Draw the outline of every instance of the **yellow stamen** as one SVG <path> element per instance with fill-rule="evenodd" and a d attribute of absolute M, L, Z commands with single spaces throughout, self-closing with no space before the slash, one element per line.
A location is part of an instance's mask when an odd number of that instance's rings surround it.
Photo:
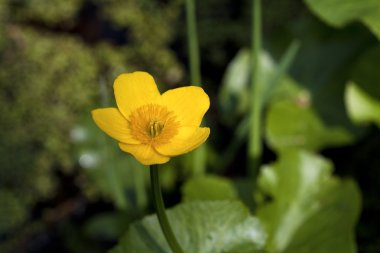
<path fill-rule="evenodd" d="M 149 136 L 152 138 L 154 138 L 160 134 L 163 128 L 164 127 L 162 123 L 157 121 L 154 121 L 150 123 L 149 130 Z"/>
<path fill-rule="evenodd" d="M 138 140 L 144 144 L 148 144 L 157 145 L 169 143 L 171 138 L 175 136 L 178 132 L 179 123 L 176 118 L 175 114 L 164 106 L 153 104 L 148 104 L 138 108 L 130 114 L 128 122 L 129 122 L 129 127 L 134 138 Z"/>

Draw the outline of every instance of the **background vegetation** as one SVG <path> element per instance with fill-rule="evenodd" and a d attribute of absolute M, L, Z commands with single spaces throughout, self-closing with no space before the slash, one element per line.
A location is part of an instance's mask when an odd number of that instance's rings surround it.
<path fill-rule="evenodd" d="M 203 87 L 211 97 L 211 107 L 204 124 L 211 126 L 211 135 L 204 150 L 205 159 L 197 162 L 193 154 L 176 158 L 161 168 L 166 203 L 171 209 L 169 216 L 180 240 L 189 252 L 312 252 L 373 253 L 380 252 L 380 225 L 377 218 L 379 211 L 380 160 L 377 153 L 380 148 L 380 71 L 380 1 L 371 0 L 303 0 L 263 1 L 263 49 L 260 55 L 263 164 L 256 178 L 252 178 L 247 156 L 248 114 L 252 105 L 250 90 L 251 1 L 208 0 L 196 2 Z M 90 117 L 90 109 L 114 105 L 112 86 L 114 78 L 120 73 L 142 70 L 152 73 L 162 90 L 190 84 L 184 0 L 50 0 L 0 0 L 0 252 L 54 252 L 58 253 L 135 252 L 168 252 L 167 247 L 153 216 L 145 217 L 153 212 L 149 187 L 148 170 L 118 149 L 117 145 L 97 128 Z M 205 162 L 206 171 L 196 169 L 199 162 Z"/>

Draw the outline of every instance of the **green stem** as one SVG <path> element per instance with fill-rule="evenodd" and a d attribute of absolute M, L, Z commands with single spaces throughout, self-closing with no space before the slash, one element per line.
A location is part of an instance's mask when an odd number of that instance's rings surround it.
<path fill-rule="evenodd" d="M 196 24 L 195 5 L 195 0 L 186 0 L 186 6 L 187 28 L 188 49 L 189 53 L 189 61 L 191 81 L 192 85 L 202 86 L 201 85 L 200 62 L 198 42 L 198 37 Z"/>
<path fill-rule="evenodd" d="M 251 32 L 252 36 L 252 46 L 251 50 L 252 68 L 251 98 L 250 123 L 250 127 L 248 147 L 248 152 L 250 172 L 251 176 L 256 176 L 257 174 L 260 163 L 262 153 L 261 134 L 261 117 L 262 109 L 261 111 L 262 104 L 261 97 L 262 93 L 260 89 L 260 65 L 259 58 L 260 60 L 261 42 L 261 0 L 252 0 L 252 28 Z"/>
<path fill-rule="evenodd" d="M 195 0 L 186 0 L 186 10 L 187 32 L 187 36 L 189 57 L 189 61 L 191 84 L 194 85 L 201 86 L 201 79 L 200 62 L 199 49 L 198 36 L 196 22 L 196 15 L 195 11 L 196 9 L 195 4 Z M 194 175 L 201 175 L 205 173 L 206 167 L 206 147 L 207 146 L 203 145 L 193 152 L 192 160 L 192 171 Z"/>
<path fill-rule="evenodd" d="M 175 253 L 184 253 L 181 247 L 177 241 L 170 226 L 168 219 L 165 212 L 165 208 L 162 196 L 160 183 L 159 178 L 158 169 L 158 165 L 151 165 L 150 170 L 151 186 L 153 195 L 153 199 L 156 210 L 157 215 L 161 228 L 166 239 L 171 249 Z"/>

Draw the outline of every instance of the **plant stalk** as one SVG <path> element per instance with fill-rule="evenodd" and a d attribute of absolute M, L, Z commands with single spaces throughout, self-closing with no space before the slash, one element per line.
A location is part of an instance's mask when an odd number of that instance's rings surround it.
<path fill-rule="evenodd" d="M 190 79 L 192 85 L 201 86 L 201 77 L 200 64 L 199 47 L 198 36 L 196 22 L 196 11 L 195 0 L 186 0 L 186 12 L 187 32 L 187 36 L 189 57 Z M 201 175 L 205 173 L 206 167 L 206 147 L 207 146 L 203 145 L 193 152 L 192 160 L 192 171 L 194 175 Z"/>
<path fill-rule="evenodd" d="M 194 85 L 201 86 L 200 62 L 199 52 L 198 38 L 196 22 L 195 5 L 195 0 L 186 0 L 186 10 L 187 32 L 188 47 L 189 57 L 189 62 L 190 70 L 191 84 Z"/>
<path fill-rule="evenodd" d="M 160 181 L 159 180 L 158 165 L 150 165 L 150 173 L 151 185 L 153 196 L 154 205 L 156 210 L 157 217 L 164 235 L 171 249 L 175 253 L 182 253 L 184 252 L 176 239 L 169 223 L 168 219 L 166 215 L 165 208 L 162 196 Z"/>
<path fill-rule="evenodd" d="M 262 101 L 262 92 L 260 89 L 260 62 L 261 40 L 261 0 L 252 0 L 252 28 L 251 33 L 252 37 L 251 54 L 251 61 L 252 70 L 251 87 L 250 102 L 251 100 L 250 117 L 249 123 L 250 127 L 248 146 L 248 159 L 249 171 L 250 175 L 254 177 L 257 175 L 259 166 L 261 161 L 262 150 L 261 137 Z"/>

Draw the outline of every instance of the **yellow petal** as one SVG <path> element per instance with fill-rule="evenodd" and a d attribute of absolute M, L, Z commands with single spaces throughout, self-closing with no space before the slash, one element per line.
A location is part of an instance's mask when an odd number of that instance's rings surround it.
<path fill-rule="evenodd" d="M 120 142 L 132 144 L 140 144 L 140 141 L 137 140 L 131 135 L 127 120 L 124 117 L 116 108 L 104 108 L 100 109 L 96 109 L 91 112 L 93 119 L 100 129 L 102 130 L 110 136 Z"/>
<path fill-rule="evenodd" d="M 181 126 L 193 126 L 198 127 L 200 124 L 204 115 L 208 109 L 210 105 L 210 101 L 208 96 L 202 88 L 194 86 L 188 86 L 184 87 L 170 90 L 162 94 L 162 103 L 167 106 L 170 111 L 174 111 L 179 121 Z"/>
<path fill-rule="evenodd" d="M 154 103 L 157 99 L 160 99 L 160 94 L 158 90 L 157 86 L 152 76 L 145 72 L 132 72 L 134 73 L 122 74 L 118 76 L 114 83 L 114 92 L 117 105 L 122 114 L 128 119 L 131 112 L 142 105 Z"/>
<path fill-rule="evenodd" d="M 119 143 L 119 147 L 125 152 L 132 154 L 138 161 L 144 165 L 161 164 L 168 162 L 170 159 L 170 157 L 164 156 L 158 153 L 149 145 L 142 144 L 136 145 L 132 145 L 121 143 Z"/>
<path fill-rule="evenodd" d="M 179 127 L 177 135 L 172 138 L 169 143 L 156 146 L 155 148 L 160 154 L 170 156 L 176 156 L 182 154 L 187 153 L 195 149 L 205 142 L 208 137 L 210 133 L 210 129 L 205 127 L 206 128 L 192 127 Z"/>

